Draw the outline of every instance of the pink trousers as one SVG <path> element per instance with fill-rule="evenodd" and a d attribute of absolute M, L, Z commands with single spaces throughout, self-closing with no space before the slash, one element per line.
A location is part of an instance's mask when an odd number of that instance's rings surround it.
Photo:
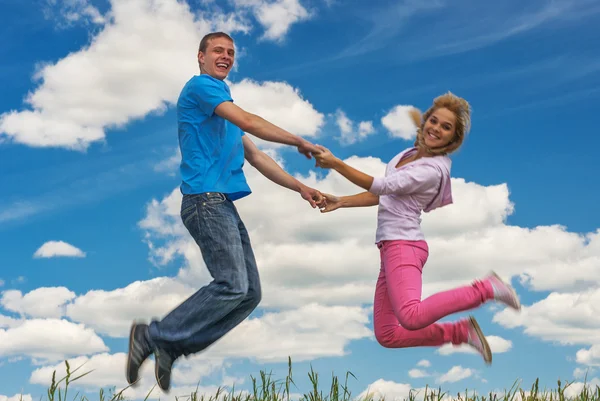
<path fill-rule="evenodd" d="M 467 320 L 450 323 L 434 323 L 440 319 L 451 314 L 475 308 L 493 297 L 493 289 L 489 282 L 476 281 L 471 285 L 437 293 L 421 301 L 422 285 L 422 271 L 429 255 L 428 244 L 424 241 L 397 241 L 384 241 L 378 244 L 381 257 L 381 266 L 374 298 L 374 330 L 377 341 L 386 348 L 398 348 L 422 346 L 439 346 L 446 343 L 459 344 L 467 342 Z"/>

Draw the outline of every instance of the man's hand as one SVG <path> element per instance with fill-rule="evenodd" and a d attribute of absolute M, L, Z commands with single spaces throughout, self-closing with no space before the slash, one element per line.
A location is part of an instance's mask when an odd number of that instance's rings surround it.
<path fill-rule="evenodd" d="M 311 159 L 311 154 L 313 155 L 317 154 L 321 152 L 319 148 L 315 145 L 310 142 L 303 139 L 300 145 L 298 145 L 298 152 L 303 154 L 308 158 L 306 159 Z"/>
<path fill-rule="evenodd" d="M 321 193 L 317 190 L 306 186 L 302 186 L 299 192 L 302 198 L 308 201 L 313 208 L 319 207 L 320 208 L 325 207 L 326 203 L 326 200 Z"/>

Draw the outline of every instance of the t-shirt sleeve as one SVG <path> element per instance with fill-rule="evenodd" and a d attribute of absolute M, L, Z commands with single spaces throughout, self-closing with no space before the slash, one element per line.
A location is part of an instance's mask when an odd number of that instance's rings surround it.
<path fill-rule="evenodd" d="M 384 177 L 375 177 L 373 183 L 368 191 L 376 195 L 407 194 L 438 187 L 442 176 L 442 172 L 438 167 L 430 165 L 421 165 L 409 169 L 401 170 L 394 174 Z"/>
<path fill-rule="evenodd" d="M 212 116 L 216 107 L 220 104 L 226 101 L 234 101 L 228 92 L 227 92 L 222 84 L 206 78 L 201 77 L 197 79 L 190 85 L 188 93 L 202 111 L 209 116 Z"/>

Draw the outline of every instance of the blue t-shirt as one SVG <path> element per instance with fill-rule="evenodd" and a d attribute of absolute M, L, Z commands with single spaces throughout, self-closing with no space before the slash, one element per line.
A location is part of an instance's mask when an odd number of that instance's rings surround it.
<path fill-rule="evenodd" d="M 183 194 L 195 194 L 207 192 L 221 192 L 227 194 L 233 200 L 249 195 L 251 191 L 243 173 L 244 157 L 244 150 L 242 140 L 244 133 L 240 128 L 214 113 L 215 108 L 224 101 L 232 101 L 230 90 L 225 82 L 214 78 L 206 74 L 202 74 L 193 77 L 187 82 L 182 90 L 177 103 L 178 134 L 182 160 L 180 166 L 182 181 L 180 189 Z"/>

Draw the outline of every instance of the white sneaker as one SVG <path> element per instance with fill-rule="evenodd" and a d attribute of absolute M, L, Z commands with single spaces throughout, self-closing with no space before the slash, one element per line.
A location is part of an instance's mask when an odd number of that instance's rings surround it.
<path fill-rule="evenodd" d="M 520 301 L 516 292 L 511 285 L 503 281 L 496 273 L 492 271 L 487 279 L 491 284 L 493 288 L 494 299 L 516 310 L 521 311 L 521 306 Z"/>

